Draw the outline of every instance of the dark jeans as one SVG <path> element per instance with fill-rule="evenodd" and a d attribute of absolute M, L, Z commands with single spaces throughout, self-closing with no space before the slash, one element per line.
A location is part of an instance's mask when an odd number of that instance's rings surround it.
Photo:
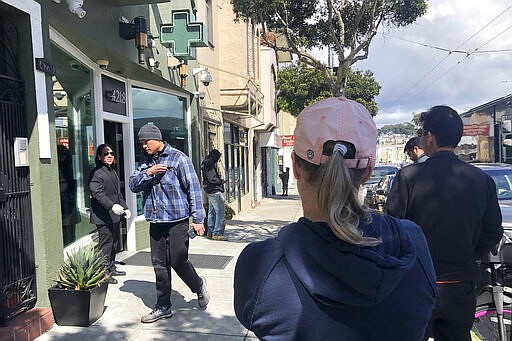
<path fill-rule="evenodd" d="M 156 278 L 157 306 L 171 306 L 171 267 L 177 274 L 194 293 L 199 292 L 202 284 L 202 280 L 196 272 L 192 264 L 188 259 L 189 239 L 187 232 L 189 228 L 189 224 L 188 219 L 182 221 L 173 223 L 150 223 L 150 236 L 151 258 Z"/>
<path fill-rule="evenodd" d="M 429 336 L 433 337 L 435 341 L 471 341 L 470 331 L 473 325 L 476 303 L 475 283 L 471 281 L 463 282 L 448 284 L 437 284 L 438 296 L 436 300 L 436 304 L 426 333 L 425 340 L 427 340 Z"/>
<path fill-rule="evenodd" d="M 112 223 L 114 224 L 98 225 L 97 226 L 99 238 L 98 248 L 102 256 L 106 257 L 106 261 L 108 268 L 108 270 L 111 271 L 115 269 L 115 260 L 116 250 L 120 236 L 119 223 Z"/>

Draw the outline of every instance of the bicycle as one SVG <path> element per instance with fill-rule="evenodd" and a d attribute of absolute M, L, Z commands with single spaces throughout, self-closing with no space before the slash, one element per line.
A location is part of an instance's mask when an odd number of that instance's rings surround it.
<path fill-rule="evenodd" d="M 481 265 L 484 272 L 485 283 L 478 296 L 474 323 L 472 331 L 473 339 L 480 340 L 507 341 L 512 341 L 511 325 L 512 317 L 512 231 L 506 229 L 502 240 L 498 246 L 496 251 L 490 253 L 487 260 L 482 261 Z"/>

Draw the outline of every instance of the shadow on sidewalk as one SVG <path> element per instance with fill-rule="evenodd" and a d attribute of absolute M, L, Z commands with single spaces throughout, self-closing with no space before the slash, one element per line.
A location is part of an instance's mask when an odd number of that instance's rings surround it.
<path fill-rule="evenodd" d="M 297 194 L 292 194 L 285 196 L 279 195 L 281 194 L 278 194 L 274 195 L 268 195 L 267 198 L 270 198 L 276 200 L 300 200 L 300 196 Z"/>
<path fill-rule="evenodd" d="M 130 293 L 137 297 L 142 301 L 144 305 L 150 309 L 153 309 L 156 303 L 156 294 L 155 283 L 147 281 L 139 280 L 126 280 L 119 288 L 120 291 Z M 193 300 L 189 302 L 185 301 L 184 296 L 177 291 L 172 289 L 171 294 L 171 299 L 172 305 L 174 309 L 178 308 L 196 306 L 197 304 L 197 300 Z"/>

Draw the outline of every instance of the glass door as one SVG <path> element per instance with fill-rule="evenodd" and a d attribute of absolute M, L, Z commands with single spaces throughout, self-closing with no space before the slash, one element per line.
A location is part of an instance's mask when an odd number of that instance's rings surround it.
<path fill-rule="evenodd" d="M 112 146 L 116 158 L 116 162 L 114 168 L 120 180 L 120 185 L 121 191 L 126 199 L 125 185 L 124 181 L 125 177 L 124 156 L 123 136 L 122 123 L 108 121 L 104 121 L 104 141 Z M 117 252 L 127 250 L 127 224 L 126 219 L 122 219 L 120 226 L 120 241 L 117 247 Z"/>

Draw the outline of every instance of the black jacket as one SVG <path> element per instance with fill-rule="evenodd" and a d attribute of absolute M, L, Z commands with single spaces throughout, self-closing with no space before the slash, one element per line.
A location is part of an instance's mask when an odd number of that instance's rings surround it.
<path fill-rule="evenodd" d="M 423 163 L 418 163 L 402 168 L 396 175 L 385 206 L 385 212 L 399 218 L 410 219 L 422 227 L 428 242 L 438 280 L 455 280 L 466 281 L 480 279 L 480 272 L 476 260 L 482 258 L 498 243 L 503 233 L 501 213 L 497 199 L 495 184 L 491 177 L 472 165 L 458 159 L 454 153 L 446 151 L 436 153 Z"/>
<path fill-rule="evenodd" d="M 203 179 L 203 187 L 206 193 L 211 194 L 220 192 L 224 192 L 224 182 L 220 176 L 216 168 L 215 164 L 220 158 L 221 154 L 218 150 L 214 149 L 210 153 L 202 163 L 201 167 Z"/>
<path fill-rule="evenodd" d="M 97 225 L 111 224 L 120 222 L 121 216 L 115 214 L 111 209 L 114 204 L 118 204 L 127 210 L 127 206 L 120 189 L 120 182 L 117 173 L 113 169 L 103 165 L 104 166 L 96 167 L 91 173 L 89 182 L 89 186 L 91 193 L 91 211 L 90 222 Z"/>

